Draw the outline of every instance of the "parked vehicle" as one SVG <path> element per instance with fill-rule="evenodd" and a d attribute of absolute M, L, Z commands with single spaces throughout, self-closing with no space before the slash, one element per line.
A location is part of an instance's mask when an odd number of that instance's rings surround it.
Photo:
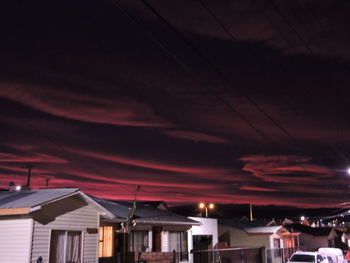
<path fill-rule="evenodd" d="M 289 263 L 329 263 L 329 261 L 327 258 L 327 256 L 325 256 L 318 252 L 296 251 L 298 252 L 293 253 L 288 262 Z"/>
<path fill-rule="evenodd" d="M 319 253 L 325 256 L 329 256 L 333 261 L 333 263 L 344 263 L 348 261 L 344 258 L 344 256 L 342 250 L 338 248 L 324 247 L 322 247 L 318 249 L 318 251 Z"/>

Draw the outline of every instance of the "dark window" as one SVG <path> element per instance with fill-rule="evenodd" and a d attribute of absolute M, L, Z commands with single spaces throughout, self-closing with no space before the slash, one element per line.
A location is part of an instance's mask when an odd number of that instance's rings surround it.
<path fill-rule="evenodd" d="M 290 261 L 295 262 L 310 262 L 314 263 L 315 261 L 315 257 L 312 255 L 311 255 L 296 254 L 291 257 Z"/>
<path fill-rule="evenodd" d="M 132 231 L 130 237 L 129 241 L 130 251 L 137 252 L 145 252 L 148 248 L 148 231 Z"/>

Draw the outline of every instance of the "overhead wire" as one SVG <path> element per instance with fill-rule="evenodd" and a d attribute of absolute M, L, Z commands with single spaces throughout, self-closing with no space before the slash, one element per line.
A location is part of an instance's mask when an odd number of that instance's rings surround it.
<path fill-rule="evenodd" d="M 168 26 L 171 30 L 173 32 L 188 46 L 204 61 L 208 64 L 208 66 L 212 68 L 224 81 L 236 90 L 238 90 L 241 95 L 269 120 L 271 121 L 273 125 L 277 127 L 279 130 L 296 143 L 299 144 L 299 141 L 280 124 L 269 114 L 238 85 L 238 84 L 233 82 L 230 77 L 229 77 L 218 67 L 208 58 L 182 34 L 163 16 L 146 0 L 140 0 L 156 17 Z M 297 165 L 300 167 L 306 172 L 310 172 L 302 165 Z M 299 150 L 302 149 L 298 146 Z M 224 25 L 221 22 L 220 25 Z M 229 30 L 224 30 L 227 31 Z"/>
<path fill-rule="evenodd" d="M 213 95 L 216 99 L 220 101 L 233 113 L 242 121 L 244 122 L 252 129 L 262 138 L 270 142 L 277 143 L 273 139 L 266 135 L 262 130 L 257 127 L 242 114 L 228 101 L 215 92 L 211 87 L 202 80 L 200 76 L 196 73 L 189 67 L 175 54 L 168 48 L 167 48 L 165 44 L 157 38 L 148 30 L 144 27 L 140 21 L 139 21 L 116 0 L 113 0 L 112 3 L 135 25 L 153 42 L 159 47 L 186 71 L 192 75 L 198 82 L 199 84 L 203 85 L 209 93 Z"/>
<path fill-rule="evenodd" d="M 304 38 L 298 31 L 296 28 L 275 2 L 274 0 L 267 0 L 275 10 L 276 12 L 295 35 L 308 53 L 312 56 L 310 57 L 315 57 L 316 55 L 312 48 Z M 350 160 L 349 159 L 346 155 L 342 153 L 340 149 L 335 145 L 328 141 L 324 141 L 330 146 L 343 160 L 349 164 L 350 164 Z"/>

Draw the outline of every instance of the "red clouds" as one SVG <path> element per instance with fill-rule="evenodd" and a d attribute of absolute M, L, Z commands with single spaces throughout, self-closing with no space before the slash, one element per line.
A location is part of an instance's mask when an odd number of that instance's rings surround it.
<path fill-rule="evenodd" d="M 256 155 L 239 158 L 246 163 L 245 164 L 242 170 L 249 172 L 254 176 L 260 178 L 264 181 L 270 182 L 289 183 L 303 183 L 301 184 L 312 183 L 319 184 L 321 178 L 330 178 L 335 175 L 330 169 L 318 165 L 310 164 L 311 158 L 290 155 L 282 156 L 278 155 L 274 156 Z"/>
<path fill-rule="evenodd" d="M 225 143 L 223 144 L 231 143 L 227 140 L 219 137 L 201 133 L 195 132 L 186 131 L 176 130 L 167 130 L 169 131 L 164 131 L 164 133 L 170 136 L 183 139 L 192 140 L 196 142 L 201 141 L 212 143 Z"/>
<path fill-rule="evenodd" d="M 30 86 L 31 92 L 28 92 L 28 85 L 8 83 L 0 83 L 0 96 L 23 104 L 46 113 L 65 118 L 81 121 L 96 123 L 140 127 L 170 127 L 170 123 L 157 116 L 149 106 L 139 102 L 126 96 L 122 98 L 120 97 L 113 98 L 107 97 L 89 96 L 70 92 L 66 92 L 59 89 L 52 88 L 48 91 L 48 87 L 42 86 Z"/>

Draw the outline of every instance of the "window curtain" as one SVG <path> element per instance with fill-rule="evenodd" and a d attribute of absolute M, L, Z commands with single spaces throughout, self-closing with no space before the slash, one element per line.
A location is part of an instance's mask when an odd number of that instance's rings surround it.
<path fill-rule="evenodd" d="M 133 231 L 132 234 L 132 244 L 133 250 L 131 251 L 138 252 L 143 252 L 147 250 L 148 246 L 148 231 Z"/>
<path fill-rule="evenodd" d="M 52 230 L 51 235 L 50 249 L 50 253 L 49 262 L 52 263 L 81 263 L 81 232 L 77 231 Z"/>
<path fill-rule="evenodd" d="M 187 232 L 169 232 L 169 251 L 171 251 L 171 252 L 175 250 L 175 252 L 179 253 L 179 255 L 180 261 L 184 261 L 188 260 L 188 243 Z"/>
<path fill-rule="evenodd" d="M 65 263 L 64 257 L 64 253 L 65 247 L 64 248 L 65 240 L 65 231 L 54 230 L 51 234 L 50 256 L 50 263 Z"/>
<path fill-rule="evenodd" d="M 80 247 L 81 241 L 81 234 L 82 233 L 78 232 L 69 231 L 67 235 L 67 242 L 66 259 L 66 263 L 79 263 L 80 261 L 80 251 L 81 245 Z"/>

